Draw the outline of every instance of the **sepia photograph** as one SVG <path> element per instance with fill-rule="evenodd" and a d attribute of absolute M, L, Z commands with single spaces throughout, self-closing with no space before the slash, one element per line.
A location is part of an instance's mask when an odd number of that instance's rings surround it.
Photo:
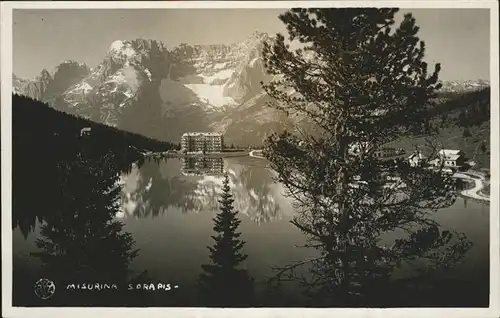
<path fill-rule="evenodd" d="M 188 1 L 114 5 L 41 4 L 2 4 L 2 41 L 2 276 L 10 276 L 4 287 L 10 309 L 79 307 L 230 308 L 471 308 L 498 311 L 498 145 L 498 88 L 498 3 L 485 1 L 456 7 L 450 1 L 433 8 L 429 2 L 358 3 L 264 1 L 245 6 L 223 1 L 195 5 Z"/>

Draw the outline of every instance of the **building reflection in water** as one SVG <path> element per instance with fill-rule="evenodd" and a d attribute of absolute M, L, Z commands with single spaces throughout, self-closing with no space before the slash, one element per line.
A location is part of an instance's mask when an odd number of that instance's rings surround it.
<path fill-rule="evenodd" d="M 222 175 L 224 171 L 224 165 L 222 157 L 186 157 L 181 159 L 181 171 L 183 175 L 188 176 L 216 175 Z"/>

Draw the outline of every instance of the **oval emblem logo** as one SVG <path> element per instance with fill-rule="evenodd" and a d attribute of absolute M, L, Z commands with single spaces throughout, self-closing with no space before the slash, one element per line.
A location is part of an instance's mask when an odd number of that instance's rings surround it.
<path fill-rule="evenodd" d="M 43 278 L 38 280 L 35 284 L 34 289 L 35 294 L 40 298 L 45 300 L 53 296 L 54 293 L 56 288 L 54 282 L 45 278 Z"/>

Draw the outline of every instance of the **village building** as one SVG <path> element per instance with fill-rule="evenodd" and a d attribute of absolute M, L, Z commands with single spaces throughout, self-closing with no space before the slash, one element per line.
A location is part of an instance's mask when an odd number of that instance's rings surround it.
<path fill-rule="evenodd" d="M 411 167 L 419 167 L 423 165 L 425 161 L 426 157 L 419 151 L 415 151 L 408 157 L 408 161 Z"/>
<path fill-rule="evenodd" d="M 374 156 L 378 158 L 391 157 L 398 156 L 405 153 L 403 149 L 392 148 L 388 147 L 384 147 L 376 150 L 375 149 Z"/>
<path fill-rule="evenodd" d="M 378 158 L 382 158 L 393 157 L 398 156 L 404 154 L 404 150 L 399 148 L 384 147 L 380 147 L 373 151 L 373 157 Z M 350 145 L 348 152 L 352 155 L 358 155 L 363 152 L 371 151 L 372 146 L 367 142 L 357 142 Z"/>
<path fill-rule="evenodd" d="M 443 149 L 439 151 L 438 156 L 438 160 L 436 161 L 438 164 L 442 164 L 446 167 L 451 168 L 459 168 L 463 166 L 465 162 L 465 153 L 464 153 L 460 150 Z"/>
<path fill-rule="evenodd" d="M 85 127 L 81 129 L 80 134 L 81 137 L 85 136 L 89 136 L 91 133 L 91 127 Z"/>

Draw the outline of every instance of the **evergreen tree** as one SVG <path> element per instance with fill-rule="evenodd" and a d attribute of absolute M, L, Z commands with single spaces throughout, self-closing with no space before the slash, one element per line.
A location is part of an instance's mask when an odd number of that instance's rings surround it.
<path fill-rule="evenodd" d="M 484 141 L 482 141 L 480 145 L 480 149 L 482 153 L 486 153 L 487 149 L 486 146 L 486 142 Z"/>
<path fill-rule="evenodd" d="M 398 9 L 352 8 L 305 9 L 297 8 L 280 15 L 287 28 L 290 41 L 298 40 L 303 46 L 292 51 L 282 35 L 278 34 L 274 43 L 266 43 L 263 52 L 266 69 L 275 79 L 263 87 L 272 100 L 269 105 L 290 114 L 300 114 L 316 125 L 320 132 L 319 136 L 306 132 L 273 134 L 266 139 L 264 153 L 290 197 L 294 200 L 298 214 L 292 221 L 307 237 L 306 247 L 315 247 L 320 253 L 319 257 L 280 269 L 277 277 L 300 280 L 311 289 L 313 305 L 374 305 L 386 300 L 377 298 L 387 294 L 389 279 L 393 271 L 402 261 L 425 257 L 439 268 L 448 266 L 461 257 L 470 244 L 461 235 L 456 243 L 450 232 L 440 230 L 438 225 L 429 214 L 453 203 L 456 197 L 453 181 L 438 171 L 410 167 L 404 160 L 382 161 L 373 156 L 376 149 L 405 135 L 428 133 L 430 129 L 428 111 L 439 87 L 438 81 L 439 63 L 430 75 L 424 60 L 425 44 L 417 38 L 418 28 L 411 14 L 406 14 L 399 27 L 394 29 L 394 16 Z M 398 230 L 409 232 L 409 236 L 396 240 L 391 246 L 380 243 L 381 234 Z M 295 274 L 295 268 L 305 264 L 310 264 L 310 277 L 303 278 Z M 449 248 L 448 254 L 442 255 L 434 251 L 445 246 Z M 388 183 L 387 176 L 397 176 L 399 181 Z"/>
<path fill-rule="evenodd" d="M 57 285 L 64 286 L 78 282 L 99 282 L 127 286 L 133 279 L 129 271 L 129 264 L 138 254 L 138 250 L 134 249 L 135 241 L 130 233 L 123 231 L 123 224 L 113 218 L 118 210 L 117 199 L 121 189 L 116 183 L 119 170 L 115 163 L 111 151 L 101 156 L 92 157 L 90 152 L 77 152 L 73 161 L 62 161 L 57 164 L 57 173 L 53 176 L 56 180 L 57 188 L 51 188 L 49 193 L 54 192 L 50 212 L 43 215 L 44 222 L 41 226 L 39 235 L 35 242 L 38 250 L 31 255 L 40 259 L 44 275 L 54 281 Z M 96 294 L 77 295 L 73 293 L 62 293 L 51 300 L 60 305 L 115 305 L 129 304 L 137 295 L 128 295 L 115 291 L 103 292 Z"/>
<path fill-rule="evenodd" d="M 233 204 L 234 200 L 232 196 L 229 184 L 229 179 L 226 173 L 224 180 L 222 189 L 223 193 L 219 203 L 221 204 L 220 211 L 214 219 L 214 225 L 213 230 L 218 234 L 212 237 L 215 242 L 213 246 L 209 246 L 210 256 L 210 264 L 201 266 L 205 273 L 200 275 L 201 290 L 203 297 L 210 306 L 246 306 L 251 303 L 253 279 L 248 274 L 246 270 L 238 268 L 247 256 L 240 251 L 246 243 L 239 238 L 241 234 L 237 229 L 241 222 L 237 217 L 237 211 L 234 211 Z"/>
<path fill-rule="evenodd" d="M 447 119 L 447 115 L 443 113 L 441 116 L 441 127 L 445 127 L 445 126 Z"/>
<path fill-rule="evenodd" d="M 465 111 L 461 111 L 458 117 L 458 120 L 459 126 L 467 127 L 468 125 L 468 119 Z"/>

